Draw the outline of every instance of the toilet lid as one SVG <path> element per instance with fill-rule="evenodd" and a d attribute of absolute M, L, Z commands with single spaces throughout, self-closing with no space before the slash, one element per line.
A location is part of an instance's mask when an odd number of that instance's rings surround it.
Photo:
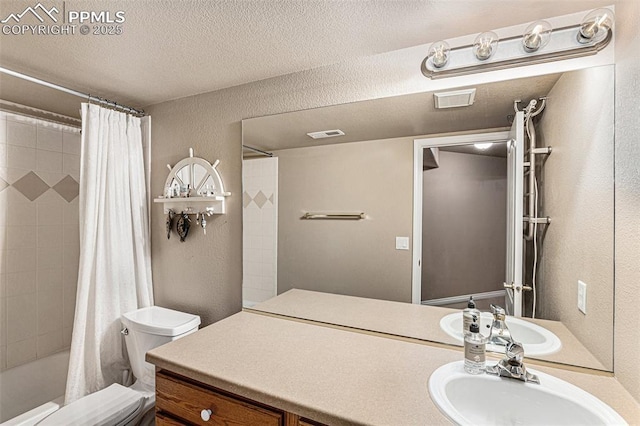
<path fill-rule="evenodd" d="M 169 309 L 157 306 L 151 306 L 122 314 L 121 321 L 128 328 L 155 335 L 174 337 L 196 329 L 201 322 L 199 316 Z"/>
<path fill-rule="evenodd" d="M 42 420 L 38 425 L 48 426 L 59 425 L 74 426 L 88 425 L 113 426 L 127 424 L 141 412 L 146 398 L 141 394 L 118 384 L 114 384 L 102 390 L 86 396 L 65 406 Z"/>

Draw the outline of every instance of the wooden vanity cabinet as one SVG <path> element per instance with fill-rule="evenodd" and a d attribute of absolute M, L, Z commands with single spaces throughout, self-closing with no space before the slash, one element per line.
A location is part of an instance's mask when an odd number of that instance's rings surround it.
<path fill-rule="evenodd" d="M 290 426 L 319 426 L 320 424 L 291 413 L 250 400 L 163 370 L 156 370 L 156 425 L 160 426 L 189 425 L 221 425 Z"/>

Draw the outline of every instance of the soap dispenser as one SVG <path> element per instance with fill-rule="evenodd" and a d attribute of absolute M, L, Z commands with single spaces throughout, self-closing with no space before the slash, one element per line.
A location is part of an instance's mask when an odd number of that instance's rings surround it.
<path fill-rule="evenodd" d="M 463 337 L 469 334 L 470 327 L 473 321 L 474 315 L 479 323 L 480 317 L 480 312 L 477 308 L 472 296 L 470 296 L 467 306 L 463 311 L 463 322 L 462 327 Z"/>
<path fill-rule="evenodd" d="M 474 374 L 481 374 L 485 372 L 486 362 L 486 346 L 487 338 L 479 332 L 479 326 L 477 321 L 479 317 L 473 316 L 473 321 L 469 329 L 469 333 L 465 336 L 464 343 L 464 368 L 467 373 Z"/>

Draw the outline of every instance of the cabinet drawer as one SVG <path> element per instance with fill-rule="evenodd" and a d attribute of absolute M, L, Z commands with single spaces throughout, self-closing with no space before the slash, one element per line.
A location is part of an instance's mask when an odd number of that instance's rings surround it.
<path fill-rule="evenodd" d="M 156 407 L 160 415 L 164 412 L 197 425 L 241 425 L 280 426 L 284 424 L 284 413 L 272 410 L 242 399 L 237 399 L 210 389 L 199 386 L 159 372 L 156 376 Z M 202 420 L 201 415 L 202 410 L 211 410 L 210 420 L 206 421 Z"/>
<path fill-rule="evenodd" d="M 155 423 L 156 426 L 184 426 L 184 424 L 178 421 L 167 416 L 165 416 L 161 414 L 156 414 Z"/>

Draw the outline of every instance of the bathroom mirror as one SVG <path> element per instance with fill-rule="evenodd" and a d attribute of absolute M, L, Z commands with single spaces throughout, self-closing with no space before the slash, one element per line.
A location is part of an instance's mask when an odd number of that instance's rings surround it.
<path fill-rule="evenodd" d="M 614 65 L 555 74 L 523 78 L 475 86 L 475 100 L 472 106 L 436 110 L 433 93 L 412 94 L 243 120 L 243 145 L 274 154 L 270 158 L 248 149 L 243 162 L 244 248 L 244 300 L 246 308 L 293 289 L 412 303 L 413 248 L 413 205 L 414 141 L 446 137 L 468 138 L 470 134 L 508 132 L 514 113 L 514 100 L 522 100 L 521 109 L 532 99 L 547 98 L 545 110 L 534 120 L 539 147 L 552 146 L 551 155 L 540 157 L 536 183 L 541 205 L 537 217 L 550 217 L 550 225 L 541 225 L 537 244 L 524 240 L 523 264 L 530 265 L 536 259 L 536 319 L 530 319 L 533 304 L 533 292 L 525 293 L 523 328 L 528 323 L 553 331 L 562 343 L 555 353 L 531 356 L 543 360 L 611 371 L 613 362 L 613 146 Z M 469 279 L 455 278 L 449 273 L 479 259 L 477 241 L 457 265 L 445 264 L 454 255 L 439 258 L 454 293 L 423 286 L 421 302 L 436 318 L 419 338 L 449 344 L 461 344 L 439 324 L 449 314 L 459 312 L 469 294 L 479 295 L 479 309 L 489 311 L 489 302 L 505 302 L 503 278 L 491 277 L 494 287 L 479 288 Z M 446 197 L 463 197 L 453 209 L 475 226 L 458 224 L 460 242 L 471 238 L 472 229 L 489 229 L 488 221 L 505 221 L 506 209 L 489 209 L 501 201 L 464 203 L 471 197 L 453 183 L 454 171 L 447 176 L 429 188 L 431 195 L 442 205 Z M 481 153 L 471 144 L 424 149 L 423 164 L 434 163 L 433 153 L 439 151 L 441 166 L 455 157 L 468 160 L 484 157 L 507 168 L 503 149 Z M 458 177 L 468 180 L 467 192 L 483 186 L 507 187 L 508 181 L 493 169 L 482 177 L 471 172 L 481 166 L 458 167 Z M 504 235 L 493 231 L 490 235 L 496 256 L 480 261 L 499 274 L 504 268 Z M 329 214 L 364 211 L 364 220 L 305 220 L 305 213 Z M 578 282 L 587 284 L 586 308 L 578 309 Z M 435 226 L 446 230 L 445 221 L 455 215 L 433 211 Z M 444 243 L 433 245 L 428 239 L 422 242 L 423 252 L 439 253 Z M 523 284 L 532 286 L 532 267 L 523 270 Z M 320 139 L 312 139 L 307 133 L 327 131 Z M 338 129 L 345 135 L 329 137 Z M 299 309 L 294 316 L 306 317 Z"/>

